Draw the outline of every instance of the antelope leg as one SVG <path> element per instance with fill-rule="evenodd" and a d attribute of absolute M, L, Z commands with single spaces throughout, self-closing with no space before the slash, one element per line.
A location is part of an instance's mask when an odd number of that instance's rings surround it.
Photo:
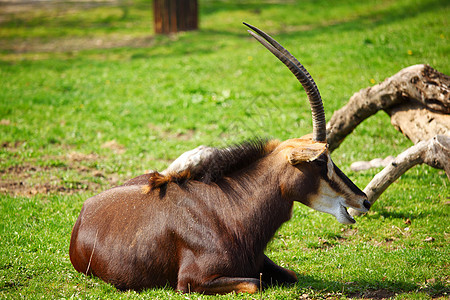
<path fill-rule="evenodd" d="M 250 293 L 252 294 L 256 292 L 260 289 L 260 284 L 264 288 L 264 284 L 255 278 L 248 278 L 226 277 L 220 277 L 213 280 L 204 283 L 198 286 L 190 288 L 190 287 L 182 287 L 176 288 L 182 292 L 196 292 L 206 294 L 226 294 L 231 292 L 242 293 Z"/>
<path fill-rule="evenodd" d="M 279 285 L 296 283 L 298 280 L 296 274 L 292 271 L 284 268 L 276 264 L 270 259 L 265 255 L 264 259 L 264 263 L 262 273 L 262 277 L 263 281 L 272 284 L 281 284 Z"/>

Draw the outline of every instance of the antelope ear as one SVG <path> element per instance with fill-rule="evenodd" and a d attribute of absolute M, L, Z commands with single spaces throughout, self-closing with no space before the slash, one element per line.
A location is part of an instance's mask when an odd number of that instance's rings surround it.
<path fill-rule="evenodd" d="M 318 142 L 313 142 L 315 143 L 310 143 L 293 148 L 288 154 L 287 158 L 290 164 L 294 165 L 298 164 L 302 162 L 308 162 L 313 161 L 321 155 L 326 152 L 328 147 L 326 143 Z"/>

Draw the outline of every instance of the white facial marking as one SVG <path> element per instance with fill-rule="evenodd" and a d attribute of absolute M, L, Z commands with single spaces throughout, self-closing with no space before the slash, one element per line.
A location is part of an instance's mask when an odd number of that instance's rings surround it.
<path fill-rule="evenodd" d="M 327 175 L 330 180 L 331 180 L 334 174 L 334 165 L 331 158 L 329 154 L 327 156 Z"/>
<path fill-rule="evenodd" d="M 360 194 L 355 194 L 351 187 L 346 183 L 347 179 L 342 177 L 341 172 L 335 173 L 335 166 L 329 154 L 327 154 L 326 178 L 319 179 L 319 186 L 317 192 L 309 197 L 307 204 L 310 207 L 318 211 L 324 212 L 335 216 L 338 221 L 343 224 L 352 224 L 356 222 L 349 214 L 346 208 L 350 207 L 359 211 L 366 212 L 367 210 L 363 204 L 366 197 Z"/>
<path fill-rule="evenodd" d="M 344 206 L 345 200 L 343 197 L 330 187 L 330 185 L 325 181 L 321 179 L 319 189 L 317 194 L 311 197 L 309 206 L 314 209 L 323 212 L 330 214 L 336 217 L 339 222 L 343 224 L 353 224 L 355 221 L 348 213 Z"/>

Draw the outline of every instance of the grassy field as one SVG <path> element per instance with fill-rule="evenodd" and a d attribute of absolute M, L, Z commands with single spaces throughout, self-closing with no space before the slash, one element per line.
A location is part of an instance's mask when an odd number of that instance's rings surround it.
<path fill-rule="evenodd" d="M 201 144 L 219 147 L 255 136 L 283 139 L 304 135 L 312 130 L 306 96 L 288 70 L 248 35 L 242 21 L 256 25 L 274 36 L 306 66 L 315 79 L 321 91 L 328 120 L 356 91 L 381 81 L 410 65 L 424 63 L 450 75 L 449 46 L 449 2 L 436 0 L 248 1 L 200 1 L 200 30 L 171 36 L 153 36 L 151 2 L 142 0 L 128 1 L 31 3 L 0 6 L 0 299 L 78 299 L 216 299 L 197 294 L 181 295 L 169 289 L 148 290 L 140 293 L 119 291 L 98 279 L 84 276 L 73 269 L 68 256 L 70 233 L 84 200 L 99 192 L 152 169 L 163 169 L 180 154 Z M 332 217 L 296 204 L 292 219 L 280 229 L 265 251 L 274 261 L 295 271 L 299 278 L 298 284 L 290 287 L 272 287 L 253 299 L 339 299 L 344 298 L 447 299 L 450 293 L 449 200 L 449 182 L 444 172 L 419 165 L 405 174 L 385 192 L 369 213 L 350 226 L 341 225 Z M 392 127 L 388 115 L 379 113 L 358 127 L 333 154 L 334 161 L 362 189 L 380 169 L 354 173 L 349 168 L 351 162 L 398 154 L 413 144 Z M 252 299 L 250 295 L 229 295 L 217 297 L 223 299 Z"/>

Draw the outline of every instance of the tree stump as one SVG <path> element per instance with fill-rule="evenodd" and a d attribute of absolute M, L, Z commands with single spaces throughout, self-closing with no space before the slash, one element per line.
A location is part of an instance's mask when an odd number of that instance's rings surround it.
<path fill-rule="evenodd" d="M 198 0 L 154 0 L 153 3 L 154 20 L 155 34 L 166 34 L 199 29 L 198 28 Z"/>

